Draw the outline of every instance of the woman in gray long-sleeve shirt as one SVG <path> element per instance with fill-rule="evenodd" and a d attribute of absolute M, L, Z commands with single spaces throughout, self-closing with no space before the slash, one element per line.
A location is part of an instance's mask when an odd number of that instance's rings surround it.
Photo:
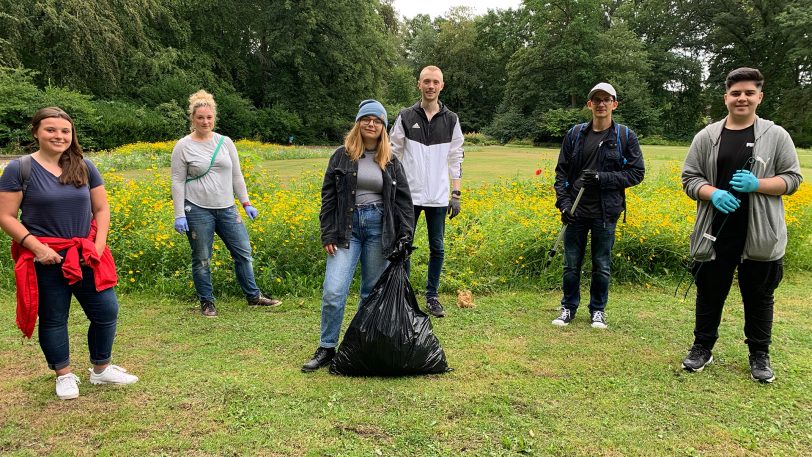
<path fill-rule="evenodd" d="M 216 104 L 211 94 L 201 90 L 189 96 L 189 113 L 192 132 L 178 141 L 173 150 L 171 161 L 172 194 L 175 219 L 174 228 L 180 233 L 186 233 L 192 252 L 192 278 L 201 306 L 201 312 L 204 316 L 213 317 L 217 315 L 214 303 L 210 264 L 214 234 L 219 235 L 232 256 L 237 279 L 251 306 L 278 306 L 282 301 L 264 296 L 256 284 L 253 270 L 251 250 L 248 234 L 234 202 L 235 194 L 241 203 L 247 216 L 252 220 L 258 215 L 258 211 L 250 203 L 236 148 L 232 140 L 213 131 L 216 118 Z"/>

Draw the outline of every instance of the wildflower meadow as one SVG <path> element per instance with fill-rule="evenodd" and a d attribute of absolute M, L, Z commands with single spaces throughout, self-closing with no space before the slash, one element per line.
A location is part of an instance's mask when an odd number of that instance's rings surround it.
<path fill-rule="evenodd" d="M 451 293 L 464 288 L 480 293 L 527 287 L 554 288 L 560 283 L 561 253 L 544 270 L 545 259 L 561 228 L 552 185 L 554 163 L 546 158 L 538 162 L 539 174 L 521 178 L 504 178 L 477 183 L 467 181 L 463 210 L 457 218 L 447 221 L 446 259 L 442 292 Z M 169 175 L 166 169 L 173 143 L 137 143 L 94 156 L 104 176 L 111 206 L 112 224 L 109 243 L 117 261 L 121 291 L 148 290 L 192 295 L 188 242 L 174 231 Z M 237 144 L 252 203 L 261 211 L 256 221 L 245 220 L 250 234 L 259 285 L 273 294 L 307 296 L 319 292 L 326 258 L 321 247 L 318 219 L 322 173 L 315 167 L 287 180 L 259 171 L 257 164 L 265 160 L 309 158 L 328 157 L 330 150 L 270 145 L 242 140 Z M 649 169 L 643 184 L 627 190 L 627 211 L 618 223 L 612 275 L 616 281 L 637 283 L 646 286 L 679 280 L 688 261 L 688 237 L 694 221 L 695 203 L 681 192 L 679 161 L 667 161 Z M 795 194 L 785 198 L 790 243 L 787 252 L 787 264 L 792 268 L 812 270 L 812 186 L 805 182 Z M 239 294 L 228 252 L 217 238 L 212 261 L 213 277 L 221 292 Z M 424 224 L 418 224 L 414 269 L 415 277 L 424 277 L 428 253 Z M 131 164 L 145 169 L 135 178 L 125 178 L 121 168 Z M 11 288 L 12 277 L 4 275 L 2 287 Z M 10 258 L 0 258 L 0 265 L 9 266 Z"/>

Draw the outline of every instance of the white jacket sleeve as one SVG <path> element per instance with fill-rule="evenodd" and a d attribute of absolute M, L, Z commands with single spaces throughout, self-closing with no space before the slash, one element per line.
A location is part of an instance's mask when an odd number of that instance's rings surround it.
<path fill-rule="evenodd" d="M 464 156 L 463 144 L 464 138 L 459 121 L 457 119 L 452 136 L 448 158 L 448 162 L 451 179 L 461 179 L 461 166 Z"/>
<path fill-rule="evenodd" d="M 392 127 L 390 134 L 390 144 L 392 148 L 392 153 L 400 160 L 402 160 L 405 149 L 406 138 L 405 133 L 402 127 L 401 115 L 398 115 Z"/>

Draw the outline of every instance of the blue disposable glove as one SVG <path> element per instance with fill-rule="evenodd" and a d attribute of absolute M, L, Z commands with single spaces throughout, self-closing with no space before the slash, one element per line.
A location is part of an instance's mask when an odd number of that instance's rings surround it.
<path fill-rule="evenodd" d="M 729 191 L 718 189 L 712 193 L 711 200 L 712 203 L 716 209 L 725 214 L 733 212 L 740 207 L 740 200 L 732 195 Z"/>
<path fill-rule="evenodd" d="M 251 205 L 249 205 L 244 207 L 244 209 L 248 217 L 253 221 L 258 215 L 258 210 L 254 207 Z"/>
<path fill-rule="evenodd" d="M 748 193 L 758 190 L 759 184 L 759 179 L 748 170 L 737 170 L 734 174 L 732 180 L 729 182 L 732 189 L 738 192 L 744 192 Z"/>
<path fill-rule="evenodd" d="M 179 217 L 175 219 L 174 227 L 177 232 L 182 234 L 189 231 L 188 223 L 186 217 Z"/>

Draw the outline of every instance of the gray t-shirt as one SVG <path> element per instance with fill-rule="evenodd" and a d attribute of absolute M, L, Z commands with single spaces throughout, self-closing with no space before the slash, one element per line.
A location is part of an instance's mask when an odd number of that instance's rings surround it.
<path fill-rule="evenodd" d="M 377 151 L 366 151 L 362 155 L 358 162 L 358 169 L 356 193 L 356 205 L 367 205 L 382 202 L 383 177 L 381 168 L 375 161 Z"/>
<path fill-rule="evenodd" d="M 71 184 L 60 184 L 58 176 L 54 175 L 32 159 L 29 183 L 20 206 L 21 212 L 20 221 L 32 235 L 62 238 L 87 237 L 93 216 L 90 195 L 90 190 L 104 184 L 100 173 L 88 159 L 84 160 L 88 170 L 88 184 L 78 188 Z M 19 161 L 13 160 L 8 164 L 0 177 L 0 192 L 20 192 L 22 188 Z"/>
<path fill-rule="evenodd" d="M 186 200 L 200 207 L 210 209 L 221 209 L 233 206 L 235 194 L 241 203 L 249 201 L 248 194 L 242 173 L 236 148 L 230 137 L 225 137 L 221 147 L 209 172 L 206 173 L 221 135 L 216 132 L 210 140 L 201 142 L 193 140 L 189 134 L 177 142 L 173 150 L 171 160 L 171 187 L 175 218 L 184 217 L 184 201 Z M 202 175 L 206 175 L 187 183 L 186 179 Z"/>

